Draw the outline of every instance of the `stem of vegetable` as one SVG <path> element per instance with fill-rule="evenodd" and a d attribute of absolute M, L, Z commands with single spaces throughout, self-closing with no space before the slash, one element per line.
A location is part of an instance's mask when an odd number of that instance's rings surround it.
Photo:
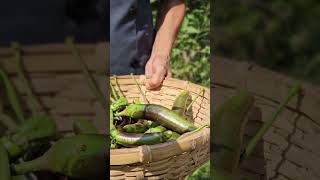
<path fill-rule="evenodd" d="M 17 118 L 20 123 L 24 121 L 24 116 L 21 105 L 18 98 L 17 93 L 13 85 L 5 71 L 4 72 L 1 68 L 0 71 L 0 78 L 1 78 L 3 83 L 5 87 L 5 90 L 9 100 L 9 102 L 11 105 L 14 111 Z"/>
<path fill-rule="evenodd" d="M 185 90 L 184 90 L 176 97 L 171 109 L 172 110 L 178 114 L 179 115 L 184 117 L 187 105 L 189 103 L 189 99 L 190 95 L 189 96 L 189 91 Z"/>
<path fill-rule="evenodd" d="M 7 151 L 3 144 L 0 141 L 0 170 L 1 180 L 10 180 L 11 178 L 10 165 L 8 152 Z"/>
<path fill-rule="evenodd" d="M 24 175 L 12 176 L 12 180 L 38 180 L 38 179 L 34 173 L 28 173 Z M 23 163 L 24 162 L 20 157 L 18 160 L 19 163 Z"/>
<path fill-rule="evenodd" d="M 110 100 L 111 102 L 115 102 L 115 99 L 111 96 L 110 95 Z"/>
<path fill-rule="evenodd" d="M 243 153 L 241 158 L 240 161 L 242 161 L 248 157 L 250 156 L 250 155 L 253 151 L 258 143 L 262 138 L 275 121 L 279 115 L 283 110 L 291 99 L 298 94 L 301 88 L 299 82 L 294 82 L 293 86 L 291 87 L 287 96 L 284 100 L 280 105 L 279 107 L 274 113 L 268 121 L 260 128 L 258 132 L 250 141 L 246 148 L 244 153 Z"/>
<path fill-rule="evenodd" d="M 139 90 L 141 95 L 142 95 L 145 102 L 149 104 L 149 102 L 145 95 L 140 87 L 133 74 L 132 73 L 130 74 L 135 83 Z"/>
<path fill-rule="evenodd" d="M 112 94 L 112 96 L 116 99 L 120 98 L 119 97 L 116 92 L 111 82 L 110 83 L 110 87 Z"/>
<path fill-rule="evenodd" d="M 25 71 L 22 58 L 22 54 L 21 45 L 17 42 L 12 42 L 11 45 L 11 47 L 14 51 L 14 56 L 17 62 L 17 66 L 18 74 L 19 78 L 21 79 L 23 83 L 29 99 L 31 103 L 31 108 L 33 116 L 34 114 L 35 116 L 38 112 L 43 110 L 43 108 L 41 105 L 41 104 L 36 97 L 33 92 L 30 81 L 28 81 L 27 76 L 25 73 Z"/>
<path fill-rule="evenodd" d="M 186 112 L 188 112 L 190 108 L 191 108 L 193 104 L 193 103 L 201 96 L 199 95 L 204 96 L 205 89 L 203 88 L 201 88 L 199 93 L 197 95 L 192 101 L 186 109 L 185 113 Z"/>
<path fill-rule="evenodd" d="M 115 84 L 118 89 L 119 94 L 120 92 L 120 97 L 125 97 L 123 93 L 120 88 L 120 87 L 118 83 L 117 77 L 115 74 L 113 77 L 115 81 Z"/>
<path fill-rule="evenodd" d="M 65 41 L 66 44 L 70 49 L 73 55 L 75 60 L 81 65 L 82 69 L 83 72 L 88 84 L 103 108 L 106 109 L 107 109 L 107 104 L 106 99 L 101 91 L 100 91 L 96 82 L 90 73 L 88 68 L 87 66 L 82 59 L 82 58 L 74 42 L 73 38 L 69 37 L 67 37 Z"/>

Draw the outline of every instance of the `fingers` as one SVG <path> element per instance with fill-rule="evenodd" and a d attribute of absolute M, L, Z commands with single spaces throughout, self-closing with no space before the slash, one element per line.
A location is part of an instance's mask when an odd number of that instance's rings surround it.
<path fill-rule="evenodd" d="M 151 78 L 152 74 L 153 74 L 152 71 L 152 60 L 150 59 L 147 63 L 145 67 L 145 74 L 147 78 Z"/>
<path fill-rule="evenodd" d="M 146 87 L 148 89 L 154 89 L 159 87 L 162 83 L 162 82 L 164 79 L 167 73 L 167 69 L 163 67 L 159 67 L 155 70 L 157 71 L 152 75 L 150 80 L 148 82 L 147 80 Z"/>

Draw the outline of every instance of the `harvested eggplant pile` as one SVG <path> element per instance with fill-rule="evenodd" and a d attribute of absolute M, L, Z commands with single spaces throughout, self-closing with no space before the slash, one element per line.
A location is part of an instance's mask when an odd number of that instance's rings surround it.
<path fill-rule="evenodd" d="M 33 90 L 25 72 L 23 65 L 21 51 L 19 44 L 13 42 L 12 47 L 15 53 L 15 59 L 19 79 L 22 83 L 26 92 L 31 112 L 25 113 L 16 89 L 5 71 L 0 68 L 0 83 L 1 89 L 4 89 L 4 98 L 0 100 L 0 121 L 1 127 L 6 127 L 0 131 L 0 180 L 7 180 L 17 179 L 26 180 L 34 180 L 79 179 L 105 179 L 107 174 L 106 162 L 108 161 L 107 147 L 108 143 L 108 135 L 98 134 L 98 131 L 91 121 L 81 118 L 73 120 L 73 129 L 66 132 L 62 132 L 58 131 L 56 123 L 52 116 L 48 113 L 34 94 Z M 76 53 L 75 47 L 70 39 L 67 42 L 70 48 Z M 86 73 L 88 70 L 86 66 L 82 66 L 85 77 L 88 77 Z M 10 107 L 5 107 L 1 104 L 4 100 Z M 75 56 L 79 63 L 82 63 L 81 59 Z M 95 82 L 90 81 L 90 85 Z"/>
<path fill-rule="evenodd" d="M 198 128 L 186 119 L 186 112 L 188 112 L 197 98 L 204 93 L 204 89 L 201 89 L 199 95 L 192 100 L 188 91 L 184 90 L 177 96 L 171 109 L 169 109 L 161 105 L 155 104 L 141 104 L 140 102 L 136 101 L 130 104 L 121 91 L 116 76 L 112 77 L 110 83 L 111 92 L 110 97 L 111 102 L 110 109 L 110 147 L 113 149 L 124 147 L 133 147 L 143 145 L 151 145 L 165 142 L 175 140 L 181 136 L 182 134 L 195 131 Z M 148 102 L 146 97 L 141 90 L 134 76 L 131 75 L 145 101 Z"/>

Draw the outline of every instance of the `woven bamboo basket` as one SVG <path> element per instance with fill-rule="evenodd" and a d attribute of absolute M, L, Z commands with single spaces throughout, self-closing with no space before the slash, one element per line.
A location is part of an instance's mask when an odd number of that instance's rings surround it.
<path fill-rule="evenodd" d="M 320 145 L 317 140 L 320 136 L 320 113 L 319 109 L 320 105 L 320 87 L 316 85 L 300 80 L 302 89 L 301 94 L 292 99 L 277 119 L 270 129 L 256 148 L 255 152 L 240 165 L 240 180 L 245 177 L 256 180 L 267 180 L 271 179 L 278 180 L 312 180 L 320 179 L 320 160 L 319 155 L 320 149 Z M 269 119 L 271 114 L 276 111 L 280 104 L 287 95 L 290 87 L 295 80 L 283 74 L 272 71 L 250 62 L 241 61 L 241 62 L 223 58 L 215 57 L 213 69 L 214 76 L 211 80 L 212 97 L 214 104 L 212 114 L 224 102 L 229 98 L 237 93 L 239 89 L 246 89 L 255 96 L 255 104 L 257 112 L 252 113 L 248 120 L 248 123 L 245 129 L 244 144 L 243 148 L 256 133 L 265 121 Z M 214 126 L 214 120 L 212 125 Z"/>
<path fill-rule="evenodd" d="M 153 145 L 145 145 L 133 148 L 128 148 L 114 149 L 110 150 L 110 179 L 182 179 L 193 172 L 197 168 L 209 160 L 210 156 L 209 148 L 210 144 L 210 128 L 204 128 L 199 131 L 187 135 L 174 141 Z M 172 107 L 175 97 L 183 90 L 188 90 L 193 98 L 199 94 L 199 91 L 202 87 L 198 85 L 185 81 L 169 78 L 164 80 L 163 84 L 159 89 L 150 91 L 145 89 L 144 85 L 146 79 L 143 75 L 140 76 L 134 76 L 146 96 L 149 103 L 162 105 L 168 108 Z M 200 96 L 193 105 L 192 112 L 187 114 L 187 119 L 193 122 L 198 127 L 205 125 L 210 123 L 210 92 L 208 88 L 205 88 L 204 96 Z M 134 80 L 131 76 L 118 76 L 118 81 L 120 89 L 129 100 L 130 103 L 134 100 L 138 100 L 145 103 Z"/>

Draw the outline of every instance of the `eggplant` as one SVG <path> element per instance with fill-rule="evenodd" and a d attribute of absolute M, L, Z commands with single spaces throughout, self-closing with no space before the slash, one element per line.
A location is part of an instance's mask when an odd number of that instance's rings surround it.
<path fill-rule="evenodd" d="M 32 172 L 42 171 L 46 171 L 56 173 L 63 174 L 68 177 L 73 178 L 100 179 L 106 179 L 107 171 L 107 167 L 106 167 L 108 158 L 107 149 L 107 144 L 108 140 L 107 136 L 103 135 L 91 134 L 82 134 L 69 137 L 65 138 L 58 141 L 42 156 L 38 158 L 31 161 L 23 162 L 19 164 L 14 164 L 12 167 L 14 174 L 20 175 Z"/>
<path fill-rule="evenodd" d="M 181 134 L 185 133 L 186 132 L 190 132 L 196 130 L 196 126 L 195 126 L 189 121 L 180 116 L 176 113 L 174 111 L 170 110 L 167 108 L 160 105 L 152 104 L 130 104 L 130 105 L 126 107 L 126 109 L 120 112 L 115 114 L 117 116 L 126 116 L 137 119 L 146 119 L 154 121 L 158 121 L 165 127 Z"/>

